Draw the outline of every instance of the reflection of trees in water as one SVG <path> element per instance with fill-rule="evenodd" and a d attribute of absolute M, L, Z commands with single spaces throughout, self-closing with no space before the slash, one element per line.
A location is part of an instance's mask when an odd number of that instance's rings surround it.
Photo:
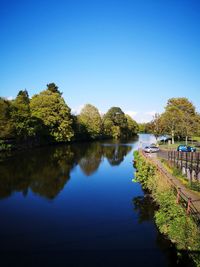
<path fill-rule="evenodd" d="M 84 174 L 88 176 L 94 173 L 98 168 L 101 162 L 102 156 L 107 157 L 111 165 L 119 165 L 123 160 L 126 154 L 131 150 L 131 146 L 117 144 L 115 143 L 110 146 L 107 146 L 100 142 L 92 142 L 90 143 L 83 143 L 68 145 L 64 145 L 52 147 L 47 147 L 24 152 L 19 154 L 0 164 L 0 198 L 8 197 L 14 192 L 22 192 L 25 197 L 30 189 L 35 193 L 46 198 L 51 199 L 55 198 L 58 193 L 63 189 L 70 176 L 71 169 L 78 163 Z"/>
<path fill-rule="evenodd" d="M 30 188 L 31 186 L 32 191 L 42 196 L 44 196 L 50 199 L 53 199 L 64 187 L 64 186 L 69 179 L 70 177 L 70 172 L 73 167 L 74 163 L 74 154 L 71 150 L 69 146 L 66 147 L 54 149 L 56 150 L 51 155 L 48 161 L 46 161 L 43 167 L 39 173 L 36 172 L 33 176 L 32 182 Z"/>
<path fill-rule="evenodd" d="M 82 156 L 80 156 L 78 162 L 80 167 L 84 173 L 88 176 L 89 176 L 95 172 L 98 168 L 101 162 L 102 157 L 106 157 L 111 165 L 113 166 L 118 165 L 123 161 L 125 156 L 131 151 L 132 147 L 127 145 L 122 145 L 114 143 L 115 144 L 107 145 L 100 142 L 94 142 L 92 143 L 85 143 L 80 145 L 79 149 L 81 152 L 79 150 L 79 155 L 82 153 Z"/>
<path fill-rule="evenodd" d="M 89 144 L 84 144 L 84 146 L 81 146 L 82 152 L 83 153 L 78 162 L 81 169 L 87 176 L 89 176 L 95 172 L 98 168 L 100 164 L 103 153 L 102 151 L 102 147 L 99 142 L 95 142 L 88 145 Z"/>
<path fill-rule="evenodd" d="M 119 164 L 123 162 L 125 156 L 131 151 L 132 147 L 127 145 L 124 145 L 117 144 L 113 145 L 108 145 L 104 146 L 103 153 L 104 151 L 104 155 L 108 160 L 110 164 L 110 165 L 114 166 L 121 165 Z"/>
<path fill-rule="evenodd" d="M 49 149 L 48 148 L 37 150 L 33 153 L 26 152 L 4 162 L 0 166 L 0 197 L 3 198 L 11 195 L 14 191 L 23 192 L 24 195 L 28 195 L 27 194 L 29 187 L 33 192 L 50 199 L 54 198 L 60 191 L 62 189 L 69 178 L 70 171 L 73 166 L 73 159 L 74 155 L 69 146 L 67 148 L 66 146 L 62 148 L 60 147 Z"/>
<path fill-rule="evenodd" d="M 138 221 L 139 223 L 143 223 L 145 221 L 153 221 L 154 215 L 156 208 L 156 206 L 151 197 L 149 194 L 145 194 L 144 196 L 139 196 L 134 198 L 133 201 L 134 206 L 134 210 L 138 212 Z"/>

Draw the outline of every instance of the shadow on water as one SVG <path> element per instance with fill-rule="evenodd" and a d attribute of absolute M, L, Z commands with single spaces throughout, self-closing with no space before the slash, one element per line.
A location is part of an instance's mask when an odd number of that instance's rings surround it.
<path fill-rule="evenodd" d="M 177 251 L 174 244 L 168 239 L 163 235 L 161 234 L 155 224 L 156 231 L 156 244 L 158 247 L 164 254 L 168 263 L 168 266 L 173 267 L 177 266 L 182 267 L 193 267 L 195 266 L 191 259 L 190 259 L 188 255 L 188 251 Z M 136 211 L 138 215 L 138 223 L 141 224 L 147 222 L 151 222 L 155 225 L 154 218 L 154 216 L 155 212 L 158 208 L 156 204 L 153 200 L 148 191 L 146 191 L 143 196 L 134 197 L 132 201 L 133 205 L 134 211 Z M 199 252 L 194 252 L 190 251 L 190 253 L 199 254 Z"/>
<path fill-rule="evenodd" d="M 113 142 L 112 145 L 107 146 L 102 142 L 92 142 L 90 143 L 85 143 L 59 146 L 37 149 L 21 153 L 14 157 L 0 163 L 0 198 L 5 198 L 10 196 L 14 192 L 21 192 L 25 196 L 28 194 L 29 190 L 38 195 L 50 199 L 54 199 L 64 187 L 70 179 L 70 173 L 75 166 L 79 165 L 83 173 L 87 176 L 94 174 L 98 169 L 103 158 L 107 158 L 108 162 L 113 166 L 121 164 L 123 161 L 125 156 L 131 151 L 132 147 L 129 145 L 122 145 L 118 142 Z"/>

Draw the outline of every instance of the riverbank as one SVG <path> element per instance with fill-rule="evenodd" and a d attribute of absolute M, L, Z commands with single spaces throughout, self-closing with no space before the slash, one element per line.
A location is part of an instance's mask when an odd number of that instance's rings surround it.
<path fill-rule="evenodd" d="M 200 266 L 200 258 L 199 254 L 200 246 L 200 231 L 195 220 L 191 216 L 186 213 L 186 209 L 181 205 L 177 203 L 177 198 L 174 192 L 173 188 L 161 172 L 158 171 L 157 167 L 153 161 L 145 157 L 142 153 L 136 151 L 134 155 L 135 162 L 135 166 L 137 170 L 136 175 L 136 180 L 141 183 L 143 188 L 150 190 L 152 196 L 154 200 L 158 205 L 158 209 L 155 213 L 155 222 L 161 233 L 171 240 L 172 243 L 174 243 L 177 249 L 177 253 L 181 255 L 186 252 L 192 260 L 196 266 Z"/>

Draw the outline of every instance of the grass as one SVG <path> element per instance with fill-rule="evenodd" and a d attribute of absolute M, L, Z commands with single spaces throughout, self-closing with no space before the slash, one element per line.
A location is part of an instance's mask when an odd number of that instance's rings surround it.
<path fill-rule="evenodd" d="M 197 140 L 195 141 L 200 142 L 200 135 L 199 137 L 197 136 L 196 136 L 192 138 L 194 139 L 192 140 Z"/>

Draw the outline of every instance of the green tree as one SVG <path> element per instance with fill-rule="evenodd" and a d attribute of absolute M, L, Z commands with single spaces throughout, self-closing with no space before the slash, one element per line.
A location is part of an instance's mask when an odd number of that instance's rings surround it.
<path fill-rule="evenodd" d="M 82 109 L 80 114 L 78 117 L 78 121 L 82 128 L 82 129 L 86 130 L 89 135 L 92 139 L 94 139 L 100 136 L 102 131 L 102 120 L 99 112 L 97 108 L 92 105 L 88 104 L 86 104 L 83 109 Z"/>
<path fill-rule="evenodd" d="M 196 131 L 198 123 L 198 118 L 195 107 L 194 106 L 187 98 L 172 98 L 168 100 L 168 102 L 165 111 L 162 116 L 163 122 L 164 123 L 166 132 L 171 134 L 172 138 L 172 143 L 174 143 L 174 137 L 177 136 L 184 137 L 186 141 L 186 145 L 187 144 L 188 138 L 192 136 Z"/>
<path fill-rule="evenodd" d="M 11 102 L 5 99 L 0 97 L 0 139 L 4 139 L 13 137 L 14 126 L 13 123 L 11 116 Z"/>
<path fill-rule="evenodd" d="M 20 90 L 17 96 L 13 102 L 12 101 L 13 107 L 12 115 L 15 116 L 17 117 L 15 118 L 22 117 L 28 117 L 30 114 L 30 103 L 29 96 L 27 90 Z"/>
<path fill-rule="evenodd" d="M 180 136 L 185 138 L 186 144 L 187 146 L 188 141 L 188 137 L 192 137 L 197 131 L 198 125 L 198 117 L 195 106 L 186 98 L 174 98 L 172 99 L 171 100 L 171 104 L 177 106 L 177 107 L 182 113 L 180 117 L 180 132 L 179 134 Z"/>
<path fill-rule="evenodd" d="M 164 125 L 164 130 L 167 134 L 171 135 L 172 139 L 172 144 L 174 144 L 174 140 L 175 136 L 177 136 L 180 131 L 180 116 L 182 115 L 180 110 L 176 107 L 167 107 L 165 112 L 160 116 L 162 116 L 162 120 Z"/>
<path fill-rule="evenodd" d="M 43 91 L 39 94 L 32 97 L 30 104 L 32 115 L 37 118 L 42 120 L 45 126 L 48 128 L 50 136 L 52 137 L 54 141 L 60 142 L 69 141 L 71 140 L 74 134 L 72 127 L 72 123 L 71 110 L 66 104 L 60 93 L 56 92 L 51 92 L 53 91 L 46 89 L 48 90 Z"/>
<path fill-rule="evenodd" d="M 15 100 L 12 101 L 12 109 L 11 114 L 14 125 L 15 135 L 17 139 L 27 140 L 28 138 L 33 136 L 35 135 L 35 131 L 34 124 L 31 117 L 29 96 L 27 90 L 20 90 Z"/>
<path fill-rule="evenodd" d="M 145 127 L 146 129 L 146 123 L 138 123 L 139 131 L 139 133 L 145 133 L 146 131 Z"/>
<path fill-rule="evenodd" d="M 197 136 L 200 136 L 200 115 L 198 112 L 197 115 Z"/>
<path fill-rule="evenodd" d="M 164 126 L 163 121 L 161 115 L 160 115 L 157 113 L 156 113 L 152 121 L 148 124 L 149 130 L 155 137 L 157 142 L 158 137 L 162 135 L 163 133 L 164 135 Z"/>
<path fill-rule="evenodd" d="M 185 138 L 186 146 L 188 143 L 188 138 L 193 136 L 194 134 L 198 133 L 198 119 L 196 115 L 190 115 L 190 114 L 186 112 L 182 112 L 181 121 L 180 130 L 181 130 L 179 135 Z"/>
<path fill-rule="evenodd" d="M 48 90 L 54 93 L 57 93 L 61 95 L 63 94 L 58 90 L 58 86 L 54 83 L 51 83 L 47 84 L 47 90 Z"/>
<path fill-rule="evenodd" d="M 127 119 L 123 111 L 118 107 L 113 107 L 108 110 L 108 112 L 104 115 L 103 120 L 104 128 L 104 132 L 106 136 L 112 137 L 116 139 L 124 137 L 126 137 L 127 133 L 128 126 Z"/>
<path fill-rule="evenodd" d="M 151 126 L 151 122 L 146 122 L 148 123 L 138 123 L 138 126 L 139 130 L 137 130 L 141 133 L 151 133 L 151 128 L 150 130 Z"/>
<path fill-rule="evenodd" d="M 128 124 L 127 135 L 131 137 L 132 136 L 136 135 L 138 133 L 139 129 L 137 122 L 130 117 L 130 116 L 126 114 L 127 124 Z"/>
<path fill-rule="evenodd" d="M 172 98 L 168 100 L 166 109 L 171 107 L 175 107 L 184 112 L 184 113 L 188 113 L 192 115 L 195 115 L 196 112 L 195 107 L 187 98 L 183 97 L 179 98 Z"/>
<path fill-rule="evenodd" d="M 78 141 L 88 140 L 90 137 L 88 132 L 85 126 L 81 123 L 79 119 L 79 115 L 77 116 L 72 114 L 72 126 L 74 133 L 73 140 L 80 140 Z"/>

